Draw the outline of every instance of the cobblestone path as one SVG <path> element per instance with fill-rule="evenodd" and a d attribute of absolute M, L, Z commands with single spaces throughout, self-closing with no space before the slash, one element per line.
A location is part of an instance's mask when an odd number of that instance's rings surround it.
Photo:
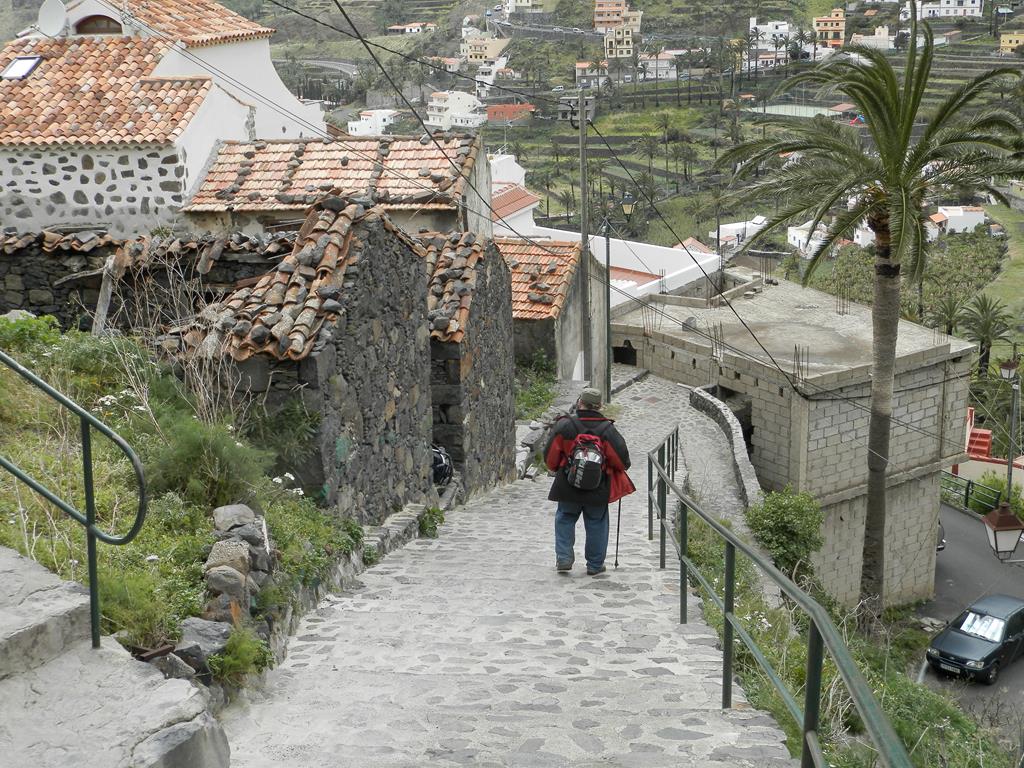
<path fill-rule="evenodd" d="M 359 588 L 328 599 L 304 620 L 283 665 L 269 673 L 266 687 L 223 715 L 236 766 L 303 768 L 362 766 L 588 767 L 607 766 L 721 768 L 796 766 L 784 746 L 782 733 L 769 715 L 750 709 L 739 689 L 734 689 L 735 710 L 720 710 L 721 657 L 717 637 L 692 610 L 689 625 L 678 625 L 678 570 L 657 568 L 657 543 L 646 539 L 646 453 L 680 420 L 691 458 L 708 457 L 707 484 L 722 483 L 721 497 L 729 496 L 729 478 L 712 471 L 713 453 L 697 444 L 708 440 L 726 441 L 708 419 L 689 408 L 684 389 L 651 377 L 619 394 L 619 426 L 630 445 L 638 493 L 623 502 L 620 568 L 612 570 L 613 529 L 606 575 L 586 577 L 582 559 L 583 525 L 579 524 L 576 567 L 570 576 L 554 572 L 552 504 L 546 500 L 548 480 L 521 481 L 491 492 L 450 513 L 438 540 L 417 540 L 362 575 Z"/>

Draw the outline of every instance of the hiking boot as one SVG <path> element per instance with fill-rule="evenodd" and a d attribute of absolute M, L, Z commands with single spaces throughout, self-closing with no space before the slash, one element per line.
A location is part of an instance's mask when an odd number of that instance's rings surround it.
<path fill-rule="evenodd" d="M 594 576 L 606 572 L 606 567 L 602 565 L 601 567 L 595 568 L 587 567 L 587 575 Z"/>
<path fill-rule="evenodd" d="M 571 570 L 574 563 L 574 559 L 569 561 L 560 561 L 556 562 L 556 571 L 561 572 L 567 572 Z"/>

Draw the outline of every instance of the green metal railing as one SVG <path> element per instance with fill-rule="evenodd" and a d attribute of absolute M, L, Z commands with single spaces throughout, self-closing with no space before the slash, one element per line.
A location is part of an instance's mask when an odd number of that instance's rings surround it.
<path fill-rule="evenodd" d="M 85 528 L 87 540 L 87 556 L 92 646 L 97 649 L 100 645 L 100 617 L 96 543 L 100 541 L 112 545 L 125 545 L 137 536 L 145 521 L 147 501 L 143 468 L 138 456 L 117 433 L 69 398 L 53 388 L 1 350 L 0 361 L 56 402 L 76 414 L 80 418 L 85 507 L 84 514 L 24 472 L 5 457 L 0 454 L 0 465 Z M 92 428 L 110 439 L 128 458 L 134 469 L 139 491 L 139 501 L 134 522 L 129 531 L 120 536 L 105 532 L 97 526 L 92 465 Z"/>
<path fill-rule="evenodd" d="M 969 506 L 972 500 L 987 508 L 986 512 L 991 510 L 998 506 L 1002 495 L 1000 491 L 965 478 L 943 471 L 940 480 L 940 490 L 943 500 L 949 503 L 953 501 L 960 504 L 964 510 L 978 511 Z"/>
<path fill-rule="evenodd" d="M 869 738 L 877 751 L 880 764 L 888 768 L 911 768 L 912 764 L 905 748 L 852 658 L 840 634 L 825 609 L 758 552 L 706 513 L 675 484 L 675 477 L 679 454 L 679 425 L 648 456 L 648 535 L 652 539 L 656 514 L 660 524 L 660 568 L 665 569 L 667 542 L 672 540 L 679 563 L 680 623 L 688 623 L 688 577 L 695 578 L 724 616 L 723 643 L 722 708 L 732 708 L 734 640 L 737 636 L 762 669 L 782 699 L 788 711 L 802 730 L 801 768 L 825 768 L 827 764 L 818 735 L 824 655 L 827 650 L 844 682 Z M 788 597 L 809 619 L 806 672 L 803 709 L 734 612 L 736 551 L 744 555 Z M 697 515 L 722 540 L 725 550 L 724 594 L 721 598 L 687 553 L 689 514 Z M 678 530 L 673 532 L 667 511 L 669 490 L 681 504 Z"/>

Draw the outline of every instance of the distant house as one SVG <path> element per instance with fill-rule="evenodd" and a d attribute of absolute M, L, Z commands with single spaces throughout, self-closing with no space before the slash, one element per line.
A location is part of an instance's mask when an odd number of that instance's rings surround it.
<path fill-rule="evenodd" d="M 868 35 L 856 33 L 851 36 L 850 44 L 861 45 L 884 51 L 892 50 L 894 47 L 895 36 L 890 34 L 888 25 L 875 27 L 873 35 Z"/>
<path fill-rule="evenodd" d="M 487 37 L 482 35 L 463 38 L 460 47 L 460 56 L 471 64 L 477 65 L 487 63 L 493 63 L 501 54 L 512 40 L 508 38 Z"/>
<path fill-rule="evenodd" d="M 578 98 L 570 96 L 562 96 L 559 100 L 557 119 L 561 121 L 575 120 L 578 116 Z M 587 120 L 592 120 L 595 115 L 595 98 L 589 95 L 584 97 L 584 108 Z"/>
<path fill-rule="evenodd" d="M 671 53 L 661 52 L 656 54 L 641 54 L 638 58 L 642 74 L 642 79 L 651 80 L 674 80 L 676 76 L 676 67 L 675 58 Z"/>
<path fill-rule="evenodd" d="M 802 258 L 808 258 L 820 248 L 827 235 L 827 227 L 820 223 L 812 235 L 811 226 L 814 220 L 810 220 L 799 226 L 792 226 L 787 228 L 787 243 L 793 248 L 798 251 Z"/>
<path fill-rule="evenodd" d="M 600 88 L 608 82 L 608 66 L 606 61 L 595 62 L 587 61 L 580 61 L 575 63 L 575 82 L 578 88 Z"/>
<path fill-rule="evenodd" d="M 354 121 L 347 121 L 347 134 L 354 136 L 379 136 L 385 134 L 387 127 L 391 125 L 399 114 L 398 110 L 390 109 L 377 109 L 373 110 L 364 110 L 360 112 L 359 119 Z"/>
<path fill-rule="evenodd" d="M 487 123 L 487 116 L 483 109 L 483 104 L 476 96 L 460 91 L 441 91 L 432 93 L 426 109 L 425 123 L 429 126 L 438 128 L 444 131 L 461 128 L 477 128 Z"/>
<path fill-rule="evenodd" d="M 785 21 L 770 21 L 759 24 L 756 17 L 750 17 L 748 27 L 750 31 L 759 33 L 762 39 L 770 43 L 773 37 L 785 37 L 791 35 L 791 30 L 789 22 Z"/>
<path fill-rule="evenodd" d="M 720 228 L 721 236 L 721 243 L 718 243 L 719 247 L 727 246 L 732 247 L 740 245 L 765 227 L 768 221 L 766 217 L 759 215 L 747 221 L 722 224 Z M 711 230 L 709 234 L 709 241 L 718 242 L 718 230 Z"/>
<path fill-rule="evenodd" d="M 1000 45 L 999 49 L 1001 53 L 1008 54 L 1012 54 L 1016 49 L 1024 44 L 1024 28 L 1004 31 L 1000 35 Z"/>
<path fill-rule="evenodd" d="M 983 0 L 914 0 L 917 4 L 918 17 L 924 19 L 946 17 L 979 17 L 983 15 L 984 4 Z M 904 12 L 909 18 L 909 3 L 913 0 L 907 0 Z"/>
<path fill-rule="evenodd" d="M 431 32 L 437 30 L 437 25 L 432 22 L 409 22 L 411 23 L 392 25 L 387 28 L 387 34 L 392 35 L 400 35 L 421 34 L 427 32 Z"/>
<path fill-rule="evenodd" d="M 536 109 L 534 104 L 501 104 L 487 105 L 486 110 L 487 122 L 494 124 L 524 125 L 530 122 Z"/>
<path fill-rule="evenodd" d="M 428 137 L 385 136 L 337 141 L 310 140 L 300 141 L 227 142 L 220 145 L 195 193 L 183 209 L 195 230 L 228 233 L 236 231 L 256 232 L 301 221 L 308 207 L 333 190 L 364 197 L 372 204 L 380 203 L 391 219 L 408 231 L 469 231 L 488 238 L 492 230 L 489 210 L 490 170 L 479 137 L 452 133 L 436 137 L 441 149 Z"/>
<path fill-rule="evenodd" d="M 462 59 L 455 57 L 448 57 L 434 56 L 427 59 L 436 66 L 441 67 L 448 73 L 456 73 L 460 71 L 462 63 Z"/>
<path fill-rule="evenodd" d="M 97 0 L 70 3 L 63 32 L 48 37 L 31 28 L 25 35 L 7 43 L 0 52 L 0 222 L 25 230 L 61 226 L 83 226 L 131 236 L 174 221 L 186 197 L 194 190 L 219 139 L 293 138 L 321 134 L 326 130 L 320 107 L 302 104 L 284 85 L 271 63 L 269 39 L 274 32 L 210 0 L 125 2 L 108 5 Z"/>
<path fill-rule="evenodd" d="M 841 8 L 835 8 L 826 16 L 814 18 L 813 24 L 819 47 L 842 48 L 845 40 L 846 20 L 845 10 Z"/>
<path fill-rule="evenodd" d="M 959 233 L 972 232 L 980 225 L 985 223 L 987 218 L 983 208 L 979 206 L 947 206 L 939 205 L 937 215 L 944 217 L 945 222 L 944 231 L 948 233 Z"/>

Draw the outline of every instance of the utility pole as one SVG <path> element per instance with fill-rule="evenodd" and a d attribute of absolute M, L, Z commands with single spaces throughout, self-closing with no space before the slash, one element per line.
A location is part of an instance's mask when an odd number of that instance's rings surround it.
<path fill-rule="evenodd" d="M 1009 439 L 1007 467 L 1006 499 L 1008 503 L 1012 503 L 1013 473 L 1014 463 L 1016 456 L 1016 438 L 1019 415 L 1020 387 L 1020 377 L 1017 370 L 1017 346 L 1015 342 L 1013 346 L 1012 369 L 1012 377 L 1010 381 L 1012 392 L 1011 417 L 1008 434 Z"/>
<path fill-rule="evenodd" d="M 580 231 L 581 253 L 580 273 L 581 289 L 580 316 L 583 353 L 583 377 L 593 384 L 593 354 L 591 333 L 590 290 L 589 209 L 587 169 L 587 123 L 586 104 L 584 90 L 579 90 L 578 97 L 580 175 Z"/>

